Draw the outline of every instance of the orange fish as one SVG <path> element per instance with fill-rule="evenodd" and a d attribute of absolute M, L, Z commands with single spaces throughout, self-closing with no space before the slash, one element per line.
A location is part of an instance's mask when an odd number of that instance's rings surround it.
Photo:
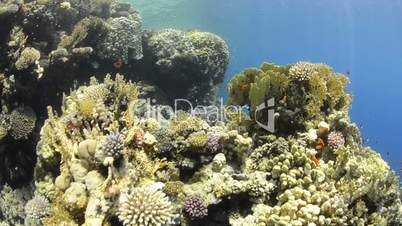
<path fill-rule="evenodd" d="M 319 128 L 319 132 L 322 133 L 327 133 L 329 131 L 328 128 L 324 127 L 320 127 L 322 128 Z"/>
<path fill-rule="evenodd" d="M 119 69 L 123 67 L 124 63 L 122 59 L 118 59 L 117 61 L 113 63 L 113 66 L 118 69 Z"/>
<path fill-rule="evenodd" d="M 282 101 L 287 102 L 288 100 L 288 96 L 286 94 L 284 97 L 283 95 Z"/>
<path fill-rule="evenodd" d="M 316 150 L 321 150 L 324 146 L 325 144 L 322 138 L 319 138 L 317 143 L 316 146 Z"/>
<path fill-rule="evenodd" d="M 319 165 L 320 162 L 318 158 L 317 160 L 317 158 L 315 155 L 311 157 L 311 160 L 317 165 Z"/>

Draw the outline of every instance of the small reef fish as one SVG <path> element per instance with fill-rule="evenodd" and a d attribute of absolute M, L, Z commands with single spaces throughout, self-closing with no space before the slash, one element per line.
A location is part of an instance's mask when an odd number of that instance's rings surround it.
<path fill-rule="evenodd" d="M 113 63 L 113 66 L 117 69 L 119 69 L 123 67 L 124 65 L 124 63 L 122 59 L 119 59 Z"/>
<path fill-rule="evenodd" d="M 321 150 L 325 145 L 325 143 L 323 139 L 321 138 L 319 138 L 317 143 L 316 146 L 316 150 Z"/>
<path fill-rule="evenodd" d="M 286 94 L 284 97 L 283 95 L 282 101 L 287 102 L 288 100 L 288 96 Z"/>
<path fill-rule="evenodd" d="M 320 162 L 318 158 L 314 155 L 315 156 L 311 156 L 311 160 L 317 165 L 319 165 Z"/>
<path fill-rule="evenodd" d="M 325 134 L 323 133 L 328 133 L 329 129 L 326 127 L 321 127 L 320 129 L 319 127 L 319 132 Z"/>

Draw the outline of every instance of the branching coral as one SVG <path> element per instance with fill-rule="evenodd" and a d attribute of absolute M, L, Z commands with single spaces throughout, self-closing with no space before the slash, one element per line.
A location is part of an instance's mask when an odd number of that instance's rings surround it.
<path fill-rule="evenodd" d="M 208 215 L 208 211 L 207 207 L 204 203 L 202 199 L 196 196 L 189 196 L 185 198 L 183 206 L 186 213 L 189 214 L 190 217 L 194 219 L 197 218 L 202 218 L 207 216 Z"/>
<path fill-rule="evenodd" d="M 101 145 L 100 147 L 106 156 L 108 156 L 113 157 L 117 159 L 118 158 L 122 155 L 122 153 L 124 146 L 122 135 L 117 133 L 111 132 L 111 133 L 107 135 L 104 141 L 99 145 Z"/>
<path fill-rule="evenodd" d="M 129 226 L 141 225 L 146 226 L 159 226 L 166 225 L 170 223 L 173 217 L 173 206 L 169 201 L 165 194 L 160 191 L 154 191 L 148 188 L 134 188 L 128 192 L 121 194 L 119 202 L 120 206 L 118 212 L 119 218 L 124 225 Z"/>
<path fill-rule="evenodd" d="M 33 199 L 30 200 L 26 203 L 25 208 L 26 217 L 25 220 L 25 225 L 30 226 L 42 225 L 43 224 L 42 220 L 49 215 L 51 211 L 51 207 L 49 202 L 47 198 L 42 195 L 38 194 L 36 194 Z"/>
<path fill-rule="evenodd" d="M 24 206 L 29 198 L 29 188 L 14 189 L 9 186 L 6 183 L 3 187 L 0 193 L 0 216 L 7 224 L 12 225 L 23 225 L 24 220 L 25 216 Z"/>
<path fill-rule="evenodd" d="M 345 145 L 345 141 L 344 137 L 342 133 L 338 131 L 334 131 L 330 133 L 329 132 L 328 139 L 328 144 L 331 148 L 336 149 L 343 147 Z"/>

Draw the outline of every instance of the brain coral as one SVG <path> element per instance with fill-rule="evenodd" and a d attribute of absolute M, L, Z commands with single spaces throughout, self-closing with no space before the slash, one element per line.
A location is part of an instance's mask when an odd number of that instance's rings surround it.
<path fill-rule="evenodd" d="M 160 226 L 169 224 L 172 219 L 173 215 L 173 206 L 169 201 L 165 194 L 160 191 L 155 191 L 148 188 L 135 188 L 126 193 L 123 193 L 120 197 L 118 213 L 119 219 L 127 226 Z"/>
<path fill-rule="evenodd" d="M 27 139 L 33 130 L 35 126 L 36 120 L 36 115 L 32 108 L 28 107 L 18 107 L 11 112 L 10 117 L 10 123 L 11 127 L 10 132 L 11 136 L 16 140 L 23 139 Z"/>

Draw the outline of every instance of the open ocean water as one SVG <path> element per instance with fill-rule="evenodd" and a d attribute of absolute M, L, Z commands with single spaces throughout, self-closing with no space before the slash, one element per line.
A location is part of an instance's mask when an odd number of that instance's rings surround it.
<path fill-rule="evenodd" d="M 349 89 L 353 96 L 351 119 L 360 126 L 365 144 L 380 152 L 382 156 L 398 174 L 402 166 L 402 39 L 402 1 L 396 0 L 287 0 L 131 0 L 132 4 L 141 12 L 146 28 L 153 29 L 172 27 L 182 29 L 198 29 L 213 32 L 224 38 L 230 47 L 231 55 L 230 64 L 219 96 L 227 98 L 226 83 L 232 76 L 248 67 L 258 67 L 264 61 L 280 64 L 287 64 L 301 60 L 325 63 L 332 66 L 334 70 L 349 75 L 350 81 Z"/>

